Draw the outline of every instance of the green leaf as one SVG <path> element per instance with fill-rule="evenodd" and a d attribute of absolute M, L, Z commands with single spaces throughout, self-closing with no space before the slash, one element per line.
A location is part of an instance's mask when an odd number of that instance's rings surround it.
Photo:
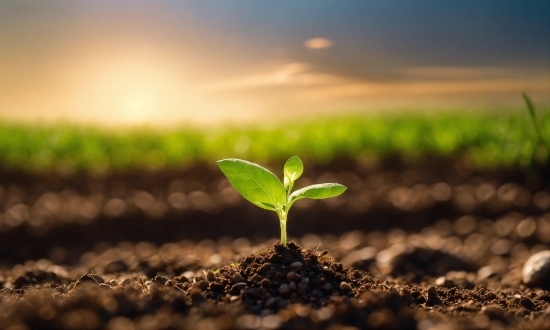
<path fill-rule="evenodd" d="M 293 184 L 302 174 L 304 169 L 303 164 L 301 160 L 298 156 L 293 156 L 286 161 L 284 165 L 284 188 L 288 193 L 292 188 Z"/>
<path fill-rule="evenodd" d="M 287 211 L 295 201 L 305 198 L 318 199 L 322 199 L 334 197 L 339 195 L 343 193 L 347 188 L 341 184 L 333 183 L 325 183 L 323 184 L 317 184 L 306 187 L 298 190 L 292 193 L 290 197 L 290 204 L 287 208 Z"/>
<path fill-rule="evenodd" d="M 280 180 L 270 171 L 256 164 L 244 160 L 236 159 L 224 159 L 217 162 L 220 168 L 231 184 L 245 199 L 258 206 L 265 209 L 275 211 L 283 208 L 286 202 L 286 192 Z"/>

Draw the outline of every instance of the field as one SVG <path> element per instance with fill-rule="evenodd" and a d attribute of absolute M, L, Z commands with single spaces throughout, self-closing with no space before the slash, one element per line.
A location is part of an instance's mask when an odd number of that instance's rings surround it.
<path fill-rule="evenodd" d="M 550 329 L 550 284 L 547 280 L 528 286 L 522 280 L 522 266 L 531 255 L 550 248 L 550 110 L 475 112 L 325 117 L 307 121 L 253 125 L 110 128 L 91 126 L 0 123 L 0 329 L 64 328 L 69 329 L 150 329 L 154 328 L 223 329 L 366 329 Z M 248 203 L 232 188 L 215 163 L 226 156 L 245 159 L 264 165 L 281 178 L 283 162 L 292 155 L 300 155 L 306 167 L 297 188 L 313 183 L 338 182 L 349 188 L 342 196 L 321 201 L 301 200 L 293 207 L 288 219 L 289 248 L 278 245 L 279 227 L 276 215 Z"/>
<path fill-rule="evenodd" d="M 313 120 L 272 124 L 219 126 L 213 127 L 187 126 L 179 128 L 103 128 L 91 126 L 84 127 L 67 124 L 53 125 L 32 125 L 0 123 L 0 161 L 4 168 L 43 172 L 63 168 L 75 171 L 101 172 L 108 170 L 118 171 L 137 168 L 172 169 L 197 162 L 210 162 L 227 157 L 238 157 L 266 162 L 280 162 L 292 155 L 297 154 L 316 163 L 326 164 L 336 159 L 364 157 L 377 159 L 395 156 L 407 158 L 467 156 L 479 167 L 510 166 L 531 166 L 536 162 L 548 162 L 548 146 L 539 141 L 540 136 L 550 136 L 550 112 L 545 109 L 536 118 L 536 125 L 525 110 L 514 112 L 441 112 L 424 115 L 418 114 L 402 114 L 370 116 L 324 117 Z"/>

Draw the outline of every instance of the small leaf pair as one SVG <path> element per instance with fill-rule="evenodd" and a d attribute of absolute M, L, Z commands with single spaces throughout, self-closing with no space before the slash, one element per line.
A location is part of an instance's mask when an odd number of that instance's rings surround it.
<path fill-rule="evenodd" d="M 283 184 L 272 172 L 257 164 L 239 159 L 225 159 L 218 161 L 218 165 L 233 187 L 246 199 L 252 203 L 262 208 L 276 212 L 279 217 L 281 228 L 281 244 L 286 247 L 286 224 L 288 212 L 290 208 L 296 201 L 304 198 L 319 199 L 334 197 L 343 193 L 347 188 L 341 184 L 333 183 L 315 184 L 292 192 L 295 181 L 303 174 L 303 164 L 301 160 L 298 156 L 294 156 L 287 160 L 284 166 L 284 177 Z"/>

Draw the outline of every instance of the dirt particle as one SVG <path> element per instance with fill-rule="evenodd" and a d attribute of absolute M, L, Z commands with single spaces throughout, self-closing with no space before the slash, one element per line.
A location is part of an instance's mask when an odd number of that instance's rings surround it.
<path fill-rule="evenodd" d="M 448 279 L 444 276 L 441 276 L 437 278 L 434 283 L 438 286 L 450 288 L 454 286 L 455 286 L 455 284 L 452 280 Z"/>
<path fill-rule="evenodd" d="M 427 291 L 427 294 L 428 298 L 426 302 L 428 305 L 432 306 L 441 304 L 441 300 L 438 295 L 436 288 L 432 286 L 430 286 Z"/>
<path fill-rule="evenodd" d="M 460 305 L 459 306 L 461 310 L 470 311 L 477 311 L 477 306 L 473 300 L 470 300 L 470 301 L 463 303 Z"/>
<path fill-rule="evenodd" d="M 211 282 L 215 281 L 216 278 L 214 273 L 212 271 L 208 271 L 206 275 L 206 279 Z"/>
<path fill-rule="evenodd" d="M 153 282 L 161 285 L 165 285 L 166 283 L 169 279 L 167 277 L 160 275 L 158 275 L 153 278 Z"/>
<path fill-rule="evenodd" d="M 284 283 L 282 284 L 281 284 L 278 290 L 281 295 L 284 295 L 289 293 L 290 291 L 289 285 L 285 283 Z"/>
<path fill-rule="evenodd" d="M 491 266 L 485 266 L 481 268 L 480 268 L 477 273 L 477 279 L 480 280 L 484 280 L 490 277 L 495 275 L 495 272 Z"/>
<path fill-rule="evenodd" d="M 303 295 L 306 294 L 307 290 L 307 284 L 303 283 L 299 283 L 298 285 L 298 289 L 297 289 L 299 294 Z"/>
<path fill-rule="evenodd" d="M 266 301 L 265 306 L 269 308 L 273 307 L 277 301 L 277 298 L 273 297 L 271 297 Z"/>
<path fill-rule="evenodd" d="M 527 309 L 531 310 L 533 311 L 537 309 L 537 307 L 536 305 L 530 298 L 526 296 L 522 296 L 520 299 L 520 304 Z"/>
<path fill-rule="evenodd" d="M 241 291 L 247 287 L 247 284 L 242 282 L 234 284 L 231 288 L 231 293 L 235 295 L 239 294 Z"/>
<path fill-rule="evenodd" d="M 206 298 L 203 293 L 199 288 L 193 288 L 189 291 L 189 295 L 194 304 L 199 304 L 204 301 L 206 300 Z"/>
<path fill-rule="evenodd" d="M 292 270 L 296 271 L 297 270 L 302 269 L 303 265 L 301 262 L 297 261 L 298 262 L 293 262 L 290 266 Z"/>
<path fill-rule="evenodd" d="M 289 289 L 293 292 L 296 291 L 297 287 L 296 282 L 292 281 L 288 284 Z"/>
<path fill-rule="evenodd" d="M 173 281 L 177 283 L 189 283 L 190 281 L 186 276 L 182 275 L 178 276 L 177 276 L 173 278 Z"/>
<path fill-rule="evenodd" d="M 263 287 L 270 288 L 272 286 L 272 282 L 267 278 L 263 278 L 260 282 L 260 285 Z"/>
<path fill-rule="evenodd" d="M 490 305 L 484 306 L 482 307 L 481 311 L 491 319 L 498 320 L 504 320 L 506 316 L 506 312 L 501 306 L 493 304 L 494 305 Z"/>
<path fill-rule="evenodd" d="M 411 304 L 415 301 L 409 289 L 405 288 L 403 288 L 400 294 L 400 295 L 404 302 L 409 305 Z"/>
<path fill-rule="evenodd" d="M 93 273 L 91 274 L 85 274 L 80 277 L 77 282 L 79 285 L 79 283 L 88 282 L 93 282 L 97 284 L 100 284 L 105 283 L 104 279 L 98 275 Z"/>
<path fill-rule="evenodd" d="M 298 274 L 294 272 L 289 272 L 287 275 L 287 280 L 290 281 L 301 281 L 302 277 Z"/>
<path fill-rule="evenodd" d="M 340 286 L 340 289 L 344 291 L 352 291 L 352 289 L 351 285 L 344 281 L 342 281 L 339 286 Z"/>
<path fill-rule="evenodd" d="M 245 280 L 241 274 L 237 273 L 233 276 L 233 282 L 236 283 L 240 283 L 245 282 Z"/>

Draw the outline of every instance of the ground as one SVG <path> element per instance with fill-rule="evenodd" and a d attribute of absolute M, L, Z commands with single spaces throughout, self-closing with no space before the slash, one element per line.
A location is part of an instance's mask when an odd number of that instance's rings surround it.
<path fill-rule="evenodd" d="M 195 164 L 182 169 L 93 174 L 31 173 L 0 169 L 0 329 L 67 328 L 149 329 L 154 328 L 227 329 L 239 328 L 294 329 L 363 329 L 541 329 L 550 328 L 550 293 L 548 286 L 529 287 L 522 283 L 521 270 L 529 255 L 550 248 L 550 171 L 501 169 L 477 170 L 465 159 L 379 160 L 361 158 L 356 160 L 342 159 L 328 164 L 307 167 L 296 188 L 318 182 L 340 182 L 349 188 L 343 196 L 323 201 L 298 201 L 289 214 L 288 233 L 291 240 L 286 248 L 278 244 L 279 226 L 276 215 L 247 203 L 230 186 L 215 164 Z"/>

